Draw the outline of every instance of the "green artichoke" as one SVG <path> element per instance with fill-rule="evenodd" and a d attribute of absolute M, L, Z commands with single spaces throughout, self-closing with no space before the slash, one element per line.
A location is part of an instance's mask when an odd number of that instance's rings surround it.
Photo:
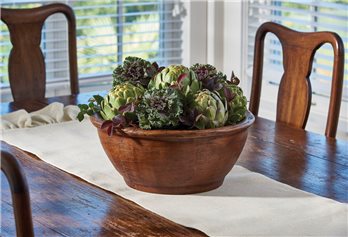
<path fill-rule="evenodd" d="M 156 90 L 156 89 L 146 91 L 143 97 L 141 102 L 138 106 L 136 111 L 138 118 L 140 128 L 145 129 L 155 129 L 175 127 L 179 124 L 179 118 L 183 111 L 183 106 L 180 95 L 177 90 L 170 88 Z"/>
<path fill-rule="evenodd" d="M 238 86 L 234 84 L 229 83 L 225 83 L 227 84 L 224 84 L 224 90 L 219 90 L 219 94 L 223 99 L 226 95 L 225 89 L 229 90 L 232 96 L 230 100 L 227 99 L 228 103 L 228 114 L 229 114 L 227 122 L 229 124 L 235 124 L 239 122 L 245 118 L 245 114 L 247 109 L 247 100 L 243 93 L 242 89 Z"/>
<path fill-rule="evenodd" d="M 132 57 L 130 56 L 125 58 L 123 65 L 119 65 L 113 72 L 113 85 L 115 86 L 121 84 L 125 82 L 129 82 L 136 85 L 139 84 L 147 88 L 149 82 L 159 70 L 163 69 L 158 67 L 157 63 L 152 64 L 148 61 L 137 57 Z"/>
<path fill-rule="evenodd" d="M 208 90 L 203 90 L 195 95 L 194 105 L 194 109 L 198 111 L 199 114 L 196 119 L 194 126 L 199 129 L 214 128 L 224 126 L 228 118 L 227 104 L 226 100 L 221 98 L 217 92 L 212 92 Z"/>
<path fill-rule="evenodd" d="M 159 89 L 176 86 L 186 95 L 190 93 L 194 94 L 201 89 L 201 83 L 197 79 L 195 74 L 193 71 L 182 65 L 171 65 L 165 68 L 152 79 L 149 83 L 148 88 Z"/>
<path fill-rule="evenodd" d="M 126 104 L 135 103 L 139 102 L 145 91 L 145 89 L 140 85 L 134 85 L 128 82 L 121 84 L 115 86 L 113 90 L 112 90 L 105 96 L 103 101 L 101 104 L 101 108 L 100 115 L 106 120 L 111 120 L 115 115 L 119 114 L 119 111 L 120 107 L 126 105 Z"/>

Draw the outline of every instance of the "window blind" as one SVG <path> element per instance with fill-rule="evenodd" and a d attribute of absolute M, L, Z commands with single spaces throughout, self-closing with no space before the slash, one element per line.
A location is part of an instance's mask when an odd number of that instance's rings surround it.
<path fill-rule="evenodd" d="M 344 43 L 345 51 L 345 55 L 348 55 L 348 0 L 323 0 L 319 1 L 315 0 L 300 1 L 296 0 L 287 1 L 265 0 L 250 0 L 248 3 L 248 22 L 247 37 L 248 44 L 247 55 L 247 74 L 251 77 L 253 58 L 254 42 L 256 31 L 263 22 L 270 21 L 281 24 L 295 30 L 307 32 L 326 31 L 333 31 L 340 35 Z M 331 45 L 325 43 L 317 52 L 315 56 L 311 75 L 312 91 L 316 94 L 326 96 L 330 95 L 333 59 L 333 51 Z M 264 57 L 265 74 L 263 78 L 272 84 L 279 84 L 280 79 L 283 72 L 282 61 L 282 51 L 280 42 L 272 33 L 266 35 Z M 343 100 L 348 100 L 348 61 L 346 56 L 345 58 Z"/>
<path fill-rule="evenodd" d="M 156 60 L 163 65 L 182 63 L 182 22 L 180 13 L 175 15 L 173 10 L 178 3 L 174 1 L 155 0 L 66 0 L 61 2 L 70 5 L 75 11 L 77 32 L 77 47 L 79 78 L 83 80 L 93 79 L 104 76 L 110 76 L 114 68 L 128 56 L 137 56 L 152 61 Z M 47 83 L 68 81 L 69 69 L 68 57 L 67 26 L 65 17 L 61 14 L 55 14 L 46 20 L 43 28 L 41 48 L 45 58 Z M 8 30 L 5 24 L 1 22 L 0 43 L 1 52 L 0 77 L 0 87 L 8 87 L 8 57 L 11 47 Z M 4 0 L 1 7 L 14 8 L 29 8 L 52 3 L 53 1 L 40 0 L 36 1 L 21 0 L 9 1 Z"/>

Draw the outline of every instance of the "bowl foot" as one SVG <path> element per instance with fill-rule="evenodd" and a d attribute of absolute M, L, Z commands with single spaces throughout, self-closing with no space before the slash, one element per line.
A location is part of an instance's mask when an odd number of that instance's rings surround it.
<path fill-rule="evenodd" d="M 137 190 L 146 192 L 162 194 L 188 194 L 199 193 L 209 191 L 215 189 L 219 187 L 223 184 L 224 179 L 213 182 L 205 184 L 197 185 L 179 186 L 175 187 L 173 186 L 169 187 L 149 186 L 145 186 L 142 184 L 138 184 L 128 181 L 125 180 L 126 184 L 130 187 Z"/>

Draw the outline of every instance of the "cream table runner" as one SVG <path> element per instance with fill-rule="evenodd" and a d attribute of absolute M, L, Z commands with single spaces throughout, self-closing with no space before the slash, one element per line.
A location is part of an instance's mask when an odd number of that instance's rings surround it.
<path fill-rule="evenodd" d="M 47 124 L 64 122 L 76 120 L 76 117 L 80 109 L 77 106 L 71 105 L 65 107 L 62 103 L 55 102 L 50 104 L 42 109 L 34 112 L 30 113 L 22 109 L 11 113 L 0 116 L 0 130 L 19 128 L 23 128 L 34 127 Z"/>
<path fill-rule="evenodd" d="M 50 123 L 54 121 L 49 119 L 47 125 L 35 126 L 26 119 L 33 120 L 31 114 L 20 120 L 24 128 L 16 129 L 4 129 L 19 127 L 15 124 L 20 116 L 14 116 L 10 114 L 2 117 L 2 129 L 2 139 L 11 144 L 35 154 L 46 162 L 78 176 L 105 189 L 109 190 L 135 202 L 148 209 L 178 223 L 199 229 L 212 236 L 347 236 L 347 225 L 348 205 L 302 191 L 276 181 L 257 173 L 252 172 L 240 166 L 235 166 L 227 176 L 223 185 L 218 189 L 203 193 L 191 195 L 164 195 L 141 192 L 128 187 L 109 161 L 100 144 L 97 132 L 88 119 L 82 122 L 74 121 L 62 122 L 70 119 L 56 119 L 57 123 Z M 64 109 L 61 105 L 57 110 L 60 118 Z M 64 108 L 77 114 L 76 107 Z M 48 110 L 39 112 L 45 114 Z M 27 123 L 30 128 L 25 128 Z"/>

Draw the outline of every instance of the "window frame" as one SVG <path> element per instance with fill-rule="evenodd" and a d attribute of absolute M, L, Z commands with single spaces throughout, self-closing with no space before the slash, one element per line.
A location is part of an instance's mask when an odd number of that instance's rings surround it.
<path fill-rule="evenodd" d="M 187 49 L 191 48 L 186 46 L 189 44 L 192 37 L 196 35 L 190 33 L 188 29 L 194 27 L 190 27 L 191 17 L 187 14 L 181 17 L 182 11 L 186 10 L 181 7 L 188 7 L 192 11 L 196 11 L 191 6 L 190 2 L 174 0 L 170 1 L 166 1 L 154 0 L 154 2 L 158 2 L 159 10 L 166 8 L 169 4 L 173 4 L 177 11 L 177 19 L 180 18 L 183 23 L 186 19 L 190 20 L 189 22 L 184 24 L 183 31 L 182 43 L 181 46 L 184 51 L 185 44 Z M 79 75 L 80 92 L 97 91 L 103 89 L 109 89 L 112 82 L 112 70 L 108 74 L 97 76 L 84 76 L 80 74 Z M 47 79 L 46 88 L 46 97 L 57 96 L 67 94 L 69 94 L 69 81 L 63 82 L 51 82 Z M 161 23 L 161 18 L 165 14 L 161 14 L 159 21 L 161 25 L 158 35 L 159 37 L 160 46 L 170 47 L 169 43 L 164 41 L 162 37 L 167 37 L 164 33 L 165 30 L 173 28 L 175 23 Z M 11 91 L 9 85 L 1 88 L 1 101 L 11 101 L 12 99 Z M 66 21 L 54 22 L 54 18 L 58 18 L 58 15 L 52 15 L 47 20 L 47 24 L 59 24 L 61 28 L 65 28 L 66 36 L 67 34 Z M 198 53 L 185 52 L 181 51 L 181 59 L 189 59 Z M 168 54 L 178 55 L 178 52 L 167 52 L 163 50 L 159 50 L 161 56 L 167 57 Z M 54 65 L 48 65 L 46 62 L 46 70 L 54 70 Z M 122 61 L 123 55 L 117 52 L 117 61 Z M 48 33 L 46 36 L 50 38 L 54 38 L 53 33 Z M 46 5 L 48 1 L 31 1 L 35 3 L 45 2 Z M 70 0 L 62 0 L 60 1 L 69 4 Z M 119 49 L 124 46 L 120 44 L 117 44 Z M 48 54 L 48 57 L 54 57 L 54 54 Z M 117 9 L 119 14 L 122 6 Z M 53 16 L 53 22 L 51 23 L 49 21 Z M 68 55 L 66 55 L 66 62 L 68 62 Z M 117 36 L 122 42 L 122 37 Z M 199 3 L 200 7 L 205 4 Z M 67 69 L 67 79 L 69 74 Z M 116 2 L 121 2 L 120 0 L 116 0 Z M 66 43 L 66 50 L 68 47 Z M 123 52 L 122 48 L 120 52 Z"/>

